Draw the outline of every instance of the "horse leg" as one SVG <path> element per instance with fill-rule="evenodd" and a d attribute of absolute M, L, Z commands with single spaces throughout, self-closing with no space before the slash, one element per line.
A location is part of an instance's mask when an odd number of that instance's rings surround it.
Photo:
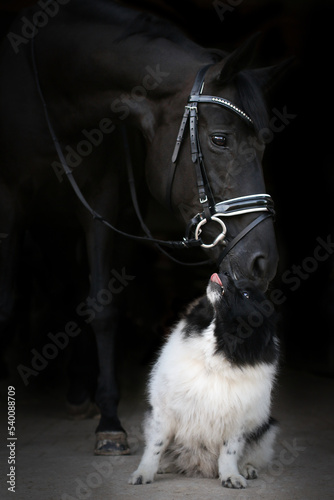
<path fill-rule="evenodd" d="M 96 445 L 94 453 L 98 455 L 124 455 L 130 453 L 126 433 L 122 426 L 118 417 L 117 410 L 119 399 L 119 390 L 116 375 L 116 362 L 117 358 L 116 347 L 116 341 L 118 325 L 118 312 L 116 302 L 116 295 L 120 293 L 124 287 L 125 283 L 124 278 L 119 281 L 114 277 L 120 274 L 111 268 L 111 257 L 113 248 L 113 233 L 97 221 L 92 221 L 90 228 L 86 235 L 91 278 L 90 292 L 85 306 L 81 306 L 77 312 L 86 316 L 85 321 L 91 324 L 96 338 L 99 372 L 96 395 L 96 403 L 101 413 L 101 418 L 96 431 Z"/>

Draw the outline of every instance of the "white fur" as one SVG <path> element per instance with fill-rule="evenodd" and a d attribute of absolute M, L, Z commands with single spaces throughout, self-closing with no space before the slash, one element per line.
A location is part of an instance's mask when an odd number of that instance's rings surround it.
<path fill-rule="evenodd" d="M 245 477 L 256 478 L 256 468 L 264 465 L 270 460 L 275 431 L 271 428 L 258 443 L 245 443 L 244 435 L 253 431 L 268 419 L 270 410 L 271 392 L 276 370 L 274 365 L 262 363 L 256 366 L 240 367 L 234 366 L 220 354 L 216 354 L 213 323 L 200 335 L 196 335 L 185 338 L 182 333 L 187 321 L 182 319 L 175 328 L 164 347 L 152 371 L 149 383 L 149 401 L 153 409 L 146 419 L 145 426 L 146 447 L 140 465 L 128 481 L 133 484 L 152 482 L 159 467 L 161 457 L 162 470 L 168 470 L 172 462 L 177 470 L 192 476 L 219 477 L 224 486 L 238 488 L 247 486 Z"/>

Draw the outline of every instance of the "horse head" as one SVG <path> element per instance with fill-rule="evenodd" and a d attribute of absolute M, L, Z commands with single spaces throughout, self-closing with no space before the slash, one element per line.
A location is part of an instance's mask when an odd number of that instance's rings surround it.
<path fill-rule="evenodd" d="M 262 167 L 262 161 L 266 143 L 272 136 L 265 101 L 265 94 L 271 83 L 283 69 L 283 65 L 275 67 L 254 70 L 246 69 L 254 49 L 254 37 L 242 47 L 206 68 L 204 80 L 204 89 L 201 88 L 202 101 L 197 103 L 192 124 L 182 132 L 182 145 L 180 137 L 177 154 L 174 147 L 188 95 L 194 80 L 194 72 L 184 88 L 173 99 L 169 98 L 165 114 L 156 130 L 150 146 L 147 163 L 148 181 L 152 192 L 157 198 L 165 200 L 165 204 L 187 223 L 195 216 L 203 211 L 202 200 L 198 188 L 198 174 L 194 163 L 192 127 L 195 123 L 198 140 L 199 153 L 204 162 L 207 184 L 216 203 L 235 198 L 266 193 Z M 245 278 L 257 281 L 261 288 L 266 289 L 270 281 L 276 273 L 278 256 L 272 218 L 267 218 L 249 232 L 228 253 L 219 265 L 221 272 L 227 271 L 235 278 Z M 227 230 L 225 239 L 208 251 L 212 259 L 218 262 L 225 245 L 243 231 L 260 214 L 251 212 L 222 218 Z M 201 238 L 203 242 L 215 240 L 221 226 L 209 219 L 201 230 Z M 177 167 L 173 166 L 172 155 L 172 150 L 177 158 Z M 230 104 L 223 106 L 218 105 L 219 99 Z M 208 96 L 217 98 L 209 102 Z"/>

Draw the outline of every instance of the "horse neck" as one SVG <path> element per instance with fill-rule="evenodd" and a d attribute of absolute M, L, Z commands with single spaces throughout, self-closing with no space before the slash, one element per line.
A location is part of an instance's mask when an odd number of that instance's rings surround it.
<path fill-rule="evenodd" d="M 117 61 L 111 62 L 114 55 L 110 53 L 103 61 L 104 70 L 102 70 L 105 76 L 109 73 L 108 89 L 99 97 L 98 81 L 97 90 L 93 89 L 92 95 L 96 98 L 102 99 L 101 107 L 107 106 L 106 112 L 111 112 L 113 120 L 117 121 L 126 122 L 140 129 L 147 140 L 151 141 L 158 122 L 163 116 L 172 112 L 173 108 L 182 109 L 189 93 L 195 76 L 199 68 L 208 62 L 208 58 L 199 57 L 195 54 L 185 54 L 176 46 L 170 46 L 170 56 L 165 58 L 161 57 L 161 52 L 158 48 L 145 55 L 145 49 L 137 49 L 136 54 L 125 52 L 123 56 L 117 57 Z M 89 100 L 85 95 L 85 106 Z M 120 64 L 120 59 L 125 62 Z M 162 41 L 160 46 L 166 42 Z"/>
<path fill-rule="evenodd" d="M 126 118 L 142 131 L 146 139 L 150 142 L 159 121 L 166 121 L 173 112 L 182 110 L 190 91 L 194 78 L 199 68 L 205 64 L 201 58 L 191 57 L 178 57 L 177 47 L 174 53 L 174 58 L 163 59 L 155 54 L 151 58 L 138 60 L 136 71 L 128 67 L 129 71 L 126 88 L 113 97 L 110 106 L 115 118 L 122 120 Z"/>
<path fill-rule="evenodd" d="M 210 54 L 181 35 L 175 36 L 176 40 L 161 37 L 151 41 L 147 36 L 133 34 L 122 39 L 123 27 L 105 24 L 102 25 L 82 22 L 65 29 L 59 38 L 50 30 L 51 35 L 48 42 L 38 48 L 42 67 L 40 72 L 47 71 L 50 84 L 55 90 L 53 95 L 60 94 L 61 104 L 54 102 L 54 112 L 60 114 L 60 109 L 68 118 L 68 127 L 76 128 L 81 126 L 83 119 L 87 127 L 103 117 L 110 117 L 116 121 L 124 121 L 140 129 L 150 142 L 159 117 L 173 107 L 172 102 L 186 99 L 198 68 L 211 61 Z M 56 54 L 56 61 L 50 61 L 49 53 Z M 73 126 L 70 119 L 73 115 Z"/>

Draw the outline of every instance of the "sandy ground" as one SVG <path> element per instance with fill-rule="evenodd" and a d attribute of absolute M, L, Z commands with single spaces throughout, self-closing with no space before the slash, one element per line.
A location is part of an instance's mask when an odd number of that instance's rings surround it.
<path fill-rule="evenodd" d="M 155 483 L 148 485 L 131 486 L 127 484 L 128 476 L 138 465 L 143 448 L 141 425 L 145 404 L 143 397 L 143 384 L 134 375 L 125 388 L 120 409 L 122 421 L 128 432 L 133 455 L 121 457 L 97 457 L 93 455 L 95 420 L 71 421 L 65 417 L 63 394 L 56 390 L 23 391 L 16 396 L 15 493 L 9 491 L 6 476 L 9 472 L 8 457 L 11 449 L 7 447 L 6 409 L 3 404 L 6 399 L 8 381 L 1 384 L 1 438 L 0 499 L 33 500 L 125 500 L 135 498 L 139 500 L 172 500 L 188 498 L 195 500 L 224 498 L 238 500 L 264 499 L 269 500 L 329 500 L 334 498 L 334 380 L 320 377 L 308 373 L 284 369 L 281 374 L 276 392 L 273 415 L 280 420 L 281 428 L 274 461 L 256 480 L 250 481 L 247 490 L 229 490 L 221 487 L 217 479 L 192 479 L 171 474 L 159 475 Z"/>

